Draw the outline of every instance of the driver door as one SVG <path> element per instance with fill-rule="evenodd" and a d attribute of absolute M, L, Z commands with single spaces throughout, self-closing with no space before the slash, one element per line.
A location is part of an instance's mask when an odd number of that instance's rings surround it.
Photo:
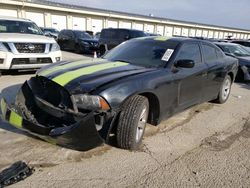
<path fill-rule="evenodd" d="M 201 102 L 202 93 L 204 80 L 206 80 L 207 74 L 207 66 L 202 60 L 200 45 L 198 43 L 192 42 L 187 42 L 189 43 L 184 43 L 181 47 L 178 53 L 174 62 L 176 62 L 179 60 L 193 60 L 195 64 L 193 68 L 186 68 L 176 67 L 174 68 L 173 77 L 174 81 L 177 85 L 178 92 L 177 93 L 177 107 L 178 111 L 199 103 Z"/>

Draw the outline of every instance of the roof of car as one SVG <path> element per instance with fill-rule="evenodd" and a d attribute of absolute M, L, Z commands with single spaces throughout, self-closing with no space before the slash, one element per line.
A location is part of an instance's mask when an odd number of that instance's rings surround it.
<path fill-rule="evenodd" d="M 138 40 L 148 40 L 163 41 L 173 41 L 177 42 L 192 41 L 198 41 L 196 42 L 200 41 L 204 42 L 211 43 L 211 42 L 203 40 L 193 38 L 183 37 L 174 37 L 158 36 L 149 36 L 145 37 L 135 38 Z"/>
<path fill-rule="evenodd" d="M 214 44 L 221 46 L 236 46 L 239 44 L 234 43 L 222 42 L 214 42 Z"/>
<path fill-rule="evenodd" d="M 20 21 L 33 22 L 31 20 L 22 18 L 11 17 L 7 16 L 0 16 L 0 20 L 4 20 L 15 21 Z"/>

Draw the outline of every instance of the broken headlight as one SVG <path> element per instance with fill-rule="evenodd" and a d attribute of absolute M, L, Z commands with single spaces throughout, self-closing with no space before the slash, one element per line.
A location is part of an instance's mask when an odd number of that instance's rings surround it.
<path fill-rule="evenodd" d="M 109 104 L 103 98 L 99 96 L 93 95 L 80 94 L 78 95 L 74 95 L 75 102 L 78 108 L 82 109 L 91 110 L 109 110 L 110 108 Z"/>

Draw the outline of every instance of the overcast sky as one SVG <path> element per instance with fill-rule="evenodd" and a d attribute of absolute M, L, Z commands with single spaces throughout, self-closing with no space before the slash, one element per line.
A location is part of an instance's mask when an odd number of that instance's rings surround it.
<path fill-rule="evenodd" d="M 240 28 L 246 29 L 250 29 L 250 0 L 52 0 L 50 1 L 72 4 L 80 5 L 89 7 L 105 9 L 134 13 L 146 15 L 152 14 L 158 17 L 170 18 L 180 20 L 190 21 L 203 23 L 217 25 Z"/>

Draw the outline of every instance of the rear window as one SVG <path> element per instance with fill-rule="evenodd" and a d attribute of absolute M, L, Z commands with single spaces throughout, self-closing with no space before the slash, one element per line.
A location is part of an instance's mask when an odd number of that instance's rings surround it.
<path fill-rule="evenodd" d="M 127 30 L 122 30 L 108 29 L 104 29 L 106 30 L 102 30 L 101 34 L 101 38 L 107 38 L 105 39 L 109 38 L 114 39 L 118 39 L 122 38 L 123 39 L 130 34 L 129 33 Z"/>
<path fill-rule="evenodd" d="M 145 32 L 141 31 L 131 31 L 130 34 L 130 38 L 134 38 L 143 37 L 147 36 Z"/>

